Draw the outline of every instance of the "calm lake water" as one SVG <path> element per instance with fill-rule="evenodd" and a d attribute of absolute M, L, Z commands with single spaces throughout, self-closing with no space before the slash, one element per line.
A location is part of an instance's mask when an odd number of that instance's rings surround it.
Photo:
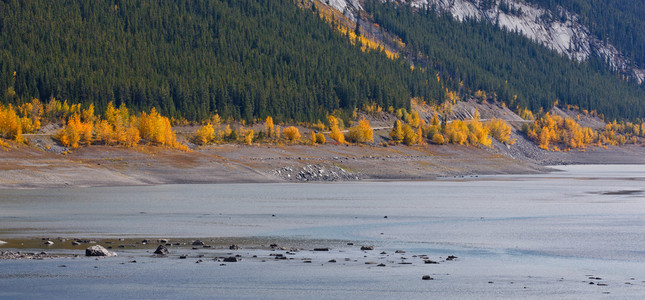
<path fill-rule="evenodd" d="M 213 263 L 208 267 L 195 267 L 195 258 L 186 264 L 177 259 L 156 259 L 143 250 L 123 250 L 119 257 L 96 261 L 83 258 L 69 258 L 40 261 L 0 261 L 0 297 L 81 296 L 88 292 L 108 297 L 283 298 L 518 298 L 601 298 L 606 297 L 631 298 L 645 295 L 645 165 L 622 165 L 618 166 L 576 166 L 556 167 L 564 171 L 543 175 L 454 178 L 425 182 L 383 182 L 292 184 L 177 185 L 130 187 L 80 188 L 33 190 L 0 190 L 0 240 L 47 237 L 86 238 L 237 238 L 297 244 L 305 248 L 332 246 L 329 253 L 300 252 L 313 264 L 292 263 L 280 264 L 251 259 L 223 267 Z M 376 252 L 403 249 L 410 260 L 421 253 L 437 259 L 456 254 L 459 260 L 435 265 L 396 265 L 391 255 L 386 268 L 375 268 L 360 260 L 382 258 L 345 245 L 349 243 L 376 245 Z M 348 258 L 344 264 L 326 264 L 330 258 Z M 422 282 L 421 275 L 431 274 L 436 280 Z M 134 257 L 138 264 L 126 264 Z M 247 254 L 264 255 L 258 250 Z"/>

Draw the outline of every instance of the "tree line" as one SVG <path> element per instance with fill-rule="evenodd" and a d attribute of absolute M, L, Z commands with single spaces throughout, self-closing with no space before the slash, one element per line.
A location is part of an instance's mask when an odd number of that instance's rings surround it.
<path fill-rule="evenodd" d="M 133 1 L 111 0 L 83 1 L 7 0 L 0 3 L 0 102 L 18 105 L 36 98 L 46 101 L 51 98 L 74 100 L 86 105 L 94 104 L 98 111 L 105 112 L 110 101 L 138 111 L 149 111 L 152 107 L 172 119 L 205 120 L 215 112 L 224 118 L 250 121 L 261 120 L 270 115 L 281 121 L 293 120 L 314 122 L 325 119 L 328 113 L 337 110 L 347 115 L 365 103 L 377 103 L 383 107 L 408 108 L 410 98 L 415 96 L 440 100 L 441 90 L 435 85 L 426 83 L 428 75 L 420 71 L 411 71 L 409 65 L 401 59 L 389 59 L 383 51 L 374 50 L 362 51 L 360 46 L 349 42 L 349 34 L 340 33 L 308 7 L 300 8 L 291 0 L 211 0 Z"/>

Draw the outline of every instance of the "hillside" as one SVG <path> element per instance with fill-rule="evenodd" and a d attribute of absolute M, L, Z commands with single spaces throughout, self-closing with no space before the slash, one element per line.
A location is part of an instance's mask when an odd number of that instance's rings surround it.
<path fill-rule="evenodd" d="M 314 2 L 310 0 L 214 0 L 198 2 L 183 0 L 157 2 L 135 1 L 75 1 L 55 2 L 40 0 L 0 2 L 0 90 L 0 103 L 20 104 L 38 98 L 45 102 L 50 98 L 95 105 L 98 112 L 104 112 L 110 100 L 142 112 L 154 107 L 165 116 L 202 122 L 217 112 L 223 119 L 251 123 L 271 115 L 278 121 L 316 122 L 333 113 L 347 121 L 355 110 L 374 104 L 385 110 L 410 107 L 410 99 L 416 98 L 431 104 L 468 99 L 477 95 L 482 100 L 503 102 L 511 109 L 526 108 L 547 111 L 556 103 L 576 106 L 583 110 L 596 110 L 610 119 L 642 119 L 645 114 L 645 88 L 629 78 L 620 64 L 639 60 L 637 55 L 616 56 L 613 67 L 608 57 L 589 55 L 593 49 L 610 53 L 597 46 L 605 43 L 578 42 L 586 31 L 570 22 L 578 17 L 591 25 L 599 19 L 565 13 L 559 22 L 547 23 L 554 28 L 563 24 L 562 31 L 580 29 L 569 35 L 557 35 L 550 29 L 542 35 L 541 23 L 523 23 L 522 27 L 513 27 L 513 15 L 529 15 L 529 6 L 540 19 L 556 14 L 524 4 L 522 12 L 510 2 L 481 1 L 475 6 L 468 0 L 452 1 L 451 7 L 442 1 L 409 1 L 339 0 Z M 391 55 L 363 45 L 379 39 Z M 323 10 L 328 5 L 341 11 L 331 15 Z M 539 44 L 536 37 L 551 41 L 551 46 Z M 522 30 L 534 32 L 533 38 L 521 35 Z M 621 50 L 624 43 L 623 37 L 615 39 Z M 545 7 L 567 3 L 538 3 Z M 453 16 L 461 12 L 461 19 Z"/>
<path fill-rule="evenodd" d="M 216 113 L 225 118 L 250 121 L 270 115 L 280 120 L 315 121 L 324 119 L 327 113 L 337 110 L 348 112 L 367 103 L 374 102 L 383 107 L 408 107 L 411 96 L 426 96 L 439 89 L 424 83 L 428 80 L 419 72 L 412 72 L 405 63 L 388 59 L 378 51 L 363 52 L 308 8 L 299 8 L 293 0 L 187 1 L 58 1 L 0 1 L 0 83 L 2 103 L 20 103 L 35 97 L 45 102 L 51 97 L 85 104 L 94 103 L 99 111 L 104 111 L 108 102 L 114 100 L 117 106 L 122 103 L 139 111 L 155 107 L 166 116 L 194 120 L 203 120 Z"/>

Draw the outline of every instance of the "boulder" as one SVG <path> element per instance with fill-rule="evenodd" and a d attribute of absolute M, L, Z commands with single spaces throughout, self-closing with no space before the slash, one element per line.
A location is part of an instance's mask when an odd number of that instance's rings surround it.
<path fill-rule="evenodd" d="M 237 245 L 234 244 L 230 246 L 229 249 L 230 250 L 237 250 L 241 249 L 241 247 Z"/>
<path fill-rule="evenodd" d="M 376 248 L 373 246 L 363 246 L 362 245 L 361 250 L 373 250 Z"/>
<path fill-rule="evenodd" d="M 205 244 L 205 243 L 199 240 L 195 240 L 192 244 L 194 246 L 204 246 Z"/>
<path fill-rule="evenodd" d="M 169 252 L 167 248 L 163 245 L 159 245 L 155 251 L 154 254 L 166 255 L 170 253 Z"/>
<path fill-rule="evenodd" d="M 242 260 L 240 257 L 228 257 L 223 259 L 224 262 L 238 262 Z"/>
<path fill-rule="evenodd" d="M 117 254 L 108 250 L 102 246 L 98 245 L 94 245 L 89 247 L 86 249 L 86 256 L 117 256 Z"/>

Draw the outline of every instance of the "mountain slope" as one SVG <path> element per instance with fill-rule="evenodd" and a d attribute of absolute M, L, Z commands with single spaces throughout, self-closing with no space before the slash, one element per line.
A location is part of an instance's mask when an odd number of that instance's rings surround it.
<path fill-rule="evenodd" d="M 522 22 L 512 16 L 533 16 L 538 19 L 547 18 L 546 10 L 530 6 L 516 6 L 510 1 L 503 6 L 494 1 L 450 0 L 413 0 L 410 5 L 370 0 L 319 0 L 342 11 L 344 21 L 358 20 L 360 26 L 339 32 L 333 16 L 324 15 L 311 0 L 215 0 L 201 1 L 179 0 L 157 2 L 141 1 L 83 1 L 8 0 L 0 2 L 0 77 L 0 103 L 19 103 L 37 97 L 45 101 L 50 97 L 95 104 L 101 112 L 111 100 L 142 111 L 153 107 L 170 117 L 203 120 L 216 112 L 225 118 L 252 121 L 271 115 L 278 121 L 318 121 L 333 113 L 347 118 L 355 110 L 374 103 L 383 108 L 409 108 L 411 98 L 416 97 L 430 104 L 439 104 L 446 100 L 467 99 L 478 94 L 480 99 L 502 101 L 512 108 L 550 109 L 554 102 L 575 105 L 590 111 L 596 109 L 608 117 L 637 119 L 645 116 L 645 88 L 623 78 L 605 65 L 606 57 L 592 55 L 595 46 L 577 43 L 585 30 L 572 22 L 576 17 L 570 13 L 547 24 L 566 24 L 557 30 L 525 17 Z M 361 47 L 359 38 L 349 38 L 356 32 L 376 37 L 393 37 L 386 48 L 399 49 L 401 58 L 392 59 L 380 51 Z M 550 46 L 541 46 L 520 35 L 498 29 L 502 23 L 516 31 L 533 30 L 533 39 L 542 38 L 554 41 Z M 463 22 L 455 21 L 453 15 L 462 16 Z"/>
<path fill-rule="evenodd" d="M 598 58 L 606 62 L 612 70 L 622 72 L 642 84 L 645 78 L 645 24 L 640 16 L 645 15 L 645 4 L 606 0 L 593 0 L 593 6 L 581 0 L 429 0 L 405 0 L 401 2 L 416 8 L 436 10 L 448 14 L 461 21 L 472 19 L 493 23 L 504 29 L 517 32 L 576 61 L 586 61 L 593 57 Z M 358 15 L 362 8 L 355 0 L 335 0 L 329 4 L 351 16 Z M 618 43 L 619 48 L 608 41 Z"/>
<path fill-rule="evenodd" d="M 102 112 L 111 100 L 139 110 L 155 107 L 165 115 L 203 121 L 215 112 L 226 118 L 250 121 L 270 115 L 279 120 L 316 121 L 337 110 L 346 115 L 356 108 L 373 102 L 383 107 L 409 107 L 409 99 L 414 96 L 426 96 L 441 89 L 425 84 L 427 80 L 421 72 L 412 72 L 404 62 L 387 59 L 384 54 L 377 52 L 363 52 L 308 8 L 299 8 L 292 0 L 126 1 L 82 1 L 11 0 L 0 2 L 0 86 L 3 103 L 16 103 L 36 97 L 44 101 L 51 97 L 87 104 L 91 102 Z"/>

